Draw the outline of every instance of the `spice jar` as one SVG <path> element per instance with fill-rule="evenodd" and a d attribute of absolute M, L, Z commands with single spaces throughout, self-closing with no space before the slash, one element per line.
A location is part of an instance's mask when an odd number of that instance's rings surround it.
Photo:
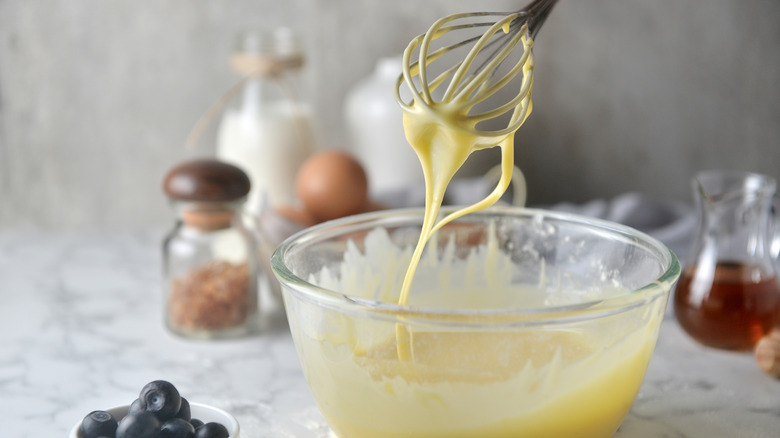
<path fill-rule="evenodd" d="M 163 246 L 164 275 L 167 286 L 165 313 L 166 326 L 173 332 L 184 337 L 210 339 L 245 335 L 255 330 L 258 322 L 257 263 L 257 245 L 252 233 L 243 226 L 241 211 L 250 187 L 250 180 L 243 171 L 233 165 L 210 159 L 183 162 L 170 170 L 164 180 L 163 187 L 178 215 L 177 224 L 165 239 Z"/>

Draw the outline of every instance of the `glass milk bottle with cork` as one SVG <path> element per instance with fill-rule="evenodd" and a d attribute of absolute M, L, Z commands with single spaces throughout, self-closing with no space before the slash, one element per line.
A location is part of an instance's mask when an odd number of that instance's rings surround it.
<path fill-rule="evenodd" d="M 224 112 L 217 133 L 217 157 L 221 160 L 236 165 L 247 173 L 251 181 L 252 189 L 247 200 L 246 210 L 249 214 L 258 215 L 266 205 L 291 204 L 295 197 L 294 182 L 298 168 L 314 150 L 314 141 L 312 109 L 297 96 L 300 87 L 296 82 L 304 62 L 303 51 L 294 33 L 288 28 L 280 28 L 273 31 L 244 32 L 239 35 L 236 48 L 231 58 L 231 69 L 244 78 L 233 90 L 239 94 Z"/>

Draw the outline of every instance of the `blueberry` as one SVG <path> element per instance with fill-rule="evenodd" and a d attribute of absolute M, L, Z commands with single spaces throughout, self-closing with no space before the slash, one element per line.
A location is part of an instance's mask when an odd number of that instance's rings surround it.
<path fill-rule="evenodd" d="M 175 418 L 179 418 L 187 421 L 191 421 L 191 411 L 189 402 L 185 398 L 181 397 L 181 406 L 178 412 L 175 416 Z"/>
<path fill-rule="evenodd" d="M 181 406 L 181 398 L 177 389 L 169 382 L 162 380 L 156 380 L 145 385 L 142 389 L 139 397 L 146 405 L 146 411 L 154 414 L 160 421 L 164 421 L 174 417 L 178 413 Z"/>
<path fill-rule="evenodd" d="M 229 434 L 226 428 L 222 424 L 214 422 L 209 422 L 200 427 L 196 429 L 194 437 L 197 438 L 228 438 Z"/>
<path fill-rule="evenodd" d="M 134 415 L 128 415 L 119 421 L 118 427 L 116 431 L 116 438 L 157 438 L 157 430 L 160 425 L 159 420 L 151 412 L 141 412 Z"/>
<path fill-rule="evenodd" d="M 138 398 L 133 401 L 130 406 L 127 415 L 133 415 L 142 412 L 146 411 L 146 405 L 142 399 Z"/>
<path fill-rule="evenodd" d="M 160 427 L 160 431 L 159 438 L 190 438 L 194 437 L 195 429 L 188 421 L 180 418 L 174 418 L 163 423 Z"/>
<path fill-rule="evenodd" d="M 204 425 L 204 422 L 196 418 L 192 418 L 191 421 L 190 421 L 194 428 L 196 429 Z"/>
<path fill-rule="evenodd" d="M 81 432 L 84 438 L 97 438 L 101 436 L 112 436 L 115 434 L 117 427 L 117 422 L 111 414 L 105 411 L 95 410 L 83 418 L 81 425 Z"/>

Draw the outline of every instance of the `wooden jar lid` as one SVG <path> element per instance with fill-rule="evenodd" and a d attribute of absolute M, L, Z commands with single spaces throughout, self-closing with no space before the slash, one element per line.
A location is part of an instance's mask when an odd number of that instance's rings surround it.
<path fill-rule="evenodd" d="M 247 175 L 236 166 L 213 159 L 198 159 L 180 163 L 169 171 L 164 178 L 163 187 L 165 193 L 169 198 L 179 201 L 202 202 L 227 202 L 241 199 L 249 193 L 250 187 L 250 181 Z"/>

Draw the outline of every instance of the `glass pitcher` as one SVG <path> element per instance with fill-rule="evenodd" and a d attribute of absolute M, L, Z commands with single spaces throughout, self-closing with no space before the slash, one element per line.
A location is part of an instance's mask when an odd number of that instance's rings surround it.
<path fill-rule="evenodd" d="M 775 194 L 776 184 L 774 178 L 754 173 L 715 170 L 700 172 L 693 179 L 692 183 L 699 216 L 698 229 L 684 270 L 677 285 L 674 300 L 675 314 L 682 328 L 698 342 L 711 347 L 732 350 L 749 350 L 777 324 L 780 314 L 780 283 L 778 283 L 776 262 L 779 238 L 775 236 L 778 222 L 773 216 L 773 205 L 777 205 Z"/>

